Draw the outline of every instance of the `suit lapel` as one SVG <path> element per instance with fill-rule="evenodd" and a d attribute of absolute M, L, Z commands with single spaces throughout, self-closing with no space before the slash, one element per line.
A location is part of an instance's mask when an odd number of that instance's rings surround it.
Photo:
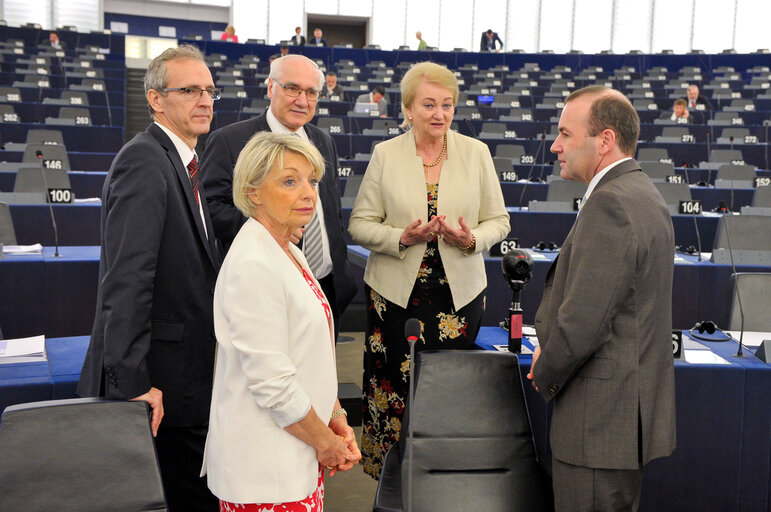
<path fill-rule="evenodd" d="M 191 214 L 201 242 L 204 247 L 213 267 L 218 269 L 217 260 L 214 256 L 215 252 L 211 244 L 210 238 L 206 234 L 200 213 L 199 208 L 192 190 L 192 185 L 185 166 L 184 166 L 174 145 L 164 131 L 153 123 L 148 130 L 159 142 L 166 152 L 169 161 L 174 169 L 177 179 L 183 191 L 187 206 Z M 203 209 L 207 224 L 208 233 L 210 233 L 213 238 L 214 234 L 207 208 L 204 200 Z M 199 183 L 199 197 L 203 199 L 205 197 Z"/>

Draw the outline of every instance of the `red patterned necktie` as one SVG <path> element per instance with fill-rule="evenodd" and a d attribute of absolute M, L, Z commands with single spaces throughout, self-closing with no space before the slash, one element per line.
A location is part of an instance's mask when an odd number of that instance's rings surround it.
<path fill-rule="evenodd" d="M 187 166 L 187 168 L 192 185 L 193 191 L 197 204 L 200 205 L 199 192 L 198 187 L 199 189 L 198 175 L 198 164 L 197 159 L 198 158 L 194 157 Z"/>

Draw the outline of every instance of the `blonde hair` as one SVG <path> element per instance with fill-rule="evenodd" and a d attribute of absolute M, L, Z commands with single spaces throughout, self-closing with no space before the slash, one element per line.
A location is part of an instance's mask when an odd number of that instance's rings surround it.
<path fill-rule="evenodd" d="M 453 100 L 453 104 L 456 106 L 459 94 L 459 86 L 456 78 L 450 70 L 443 66 L 432 62 L 422 62 L 412 66 L 404 75 L 401 81 L 400 86 L 402 101 L 401 109 L 404 120 L 401 126 L 406 129 L 412 126 L 412 122 L 408 117 L 406 109 L 411 107 L 415 99 L 419 85 L 424 80 L 437 84 L 451 92 Z"/>
<path fill-rule="evenodd" d="M 281 134 L 266 131 L 259 132 L 250 138 L 241 152 L 235 165 L 233 177 L 233 200 L 236 207 L 247 217 L 253 217 L 256 212 L 256 207 L 249 197 L 250 191 L 260 187 L 270 173 L 283 167 L 285 153 L 289 152 L 297 154 L 306 158 L 313 168 L 313 177 L 320 181 L 324 173 L 325 165 L 324 160 L 320 153 L 314 146 L 295 135 Z"/>

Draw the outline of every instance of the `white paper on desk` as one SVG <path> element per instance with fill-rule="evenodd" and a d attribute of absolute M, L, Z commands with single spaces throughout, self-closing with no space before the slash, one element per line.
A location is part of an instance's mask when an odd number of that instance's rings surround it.
<path fill-rule="evenodd" d="M 4 245 L 2 249 L 4 254 L 41 254 L 43 248 L 41 244 L 34 244 L 32 245 Z"/>
<path fill-rule="evenodd" d="M 496 351 L 503 352 L 509 352 L 508 349 L 508 345 L 493 345 L 493 347 Z M 531 349 L 525 345 L 521 345 L 521 355 L 530 355 L 533 353 Z"/>
<path fill-rule="evenodd" d="M 684 356 L 686 361 L 691 364 L 730 364 L 728 361 L 709 350 L 684 350 Z"/>
<path fill-rule="evenodd" d="M 529 338 L 538 336 L 537 335 L 534 326 L 524 325 L 523 326 L 523 334 Z"/>
<path fill-rule="evenodd" d="M 767 332 L 744 331 L 742 341 L 743 345 L 754 348 L 758 348 L 763 341 L 771 338 L 771 333 Z M 740 335 L 740 331 L 724 331 L 731 336 L 738 342 Z"/>
<path fill-rule="evenodd" d="M 531 253 L 533 260 L 544 261 L 551 261 L 548 257 L 541 253 L 537 252 L 531 252 Z"/>
<path fill-rule="evenodd" d="M 99 203 L 101 202 L 101 198 L 97 197 L 94 197 L 90 198 L 75 198 L 72 203 L 80 203 L 78 204 L 87 203 L 85 204 L 94 203 Z"/>
<path fill-rule="evenodd" d="M 0 341 L 0 364 L 5 364 L 25 362 L 36 362 L 48 360 L 45 349 L 45 335 L 39 335 L 33 337 L 10 339 Z"/>

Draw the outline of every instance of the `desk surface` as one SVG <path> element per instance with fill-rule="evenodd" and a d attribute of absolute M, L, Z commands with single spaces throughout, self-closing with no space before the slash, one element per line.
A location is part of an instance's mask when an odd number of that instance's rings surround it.
<path fill-rule="evenodd" d="M 675 361 L 677 446 L 673 456 L 652 461 L 645 468 L 640 511 L 767 511 L 771 485 L 771 364 L 764 363 L 745 350 L 746 358 L 733 357 L 739 347 L 735 341 L 712 343 L 689 340 L 685 346 L 704 347 L 698 352 L 709 352 L 722 358 L 728 364 L 694 364 L 683 361 Z M 550 410 L 524 377 L 531 363 L 531 356 L 521 355 L 520 366 L 537 449 L 548 456 L 548 429 Z M 476 344 L 485 349 L 507 344 L 508 334 L 500 328 L 482 327 Z"/>
<path fill-rule="evenodd" d="M 730 265 L 712 263 L 706 259 L 699 261 L 696 255 L 677 254 L 673 256 L 674 266 L 674 274 L 672 304 L 673 328 L 689 328 L 699 321 L 706 320 L 721 321 L 725 304 L 725 296 L 729 277 L 733 273 Z M 485 263 L 487 278 L 487 305 L 483 315 L 482 324 L 488 326 L 496 326 L 507 316 L 511 298 L 511 292 L 502 276 L 501 258 L 485 257 Z M 540 252 L 531 250 L 535 264 L 533 277 L 522 292 L 521 299 L 525 322 L 533 324 L 534 316 L 542 296 L 546 272 L 558 253 L 557 251 L 546 251 Z M 348 245 L 349 260 L 354 267 L 354 273 L 358 280 L 362 278 L 369 251 L 361 246 Z M 746 272 L 768 271 L 768 267 L 740 266 L 736 270 Z M 362 295 L 359 300 L 365 300 Z"/>

